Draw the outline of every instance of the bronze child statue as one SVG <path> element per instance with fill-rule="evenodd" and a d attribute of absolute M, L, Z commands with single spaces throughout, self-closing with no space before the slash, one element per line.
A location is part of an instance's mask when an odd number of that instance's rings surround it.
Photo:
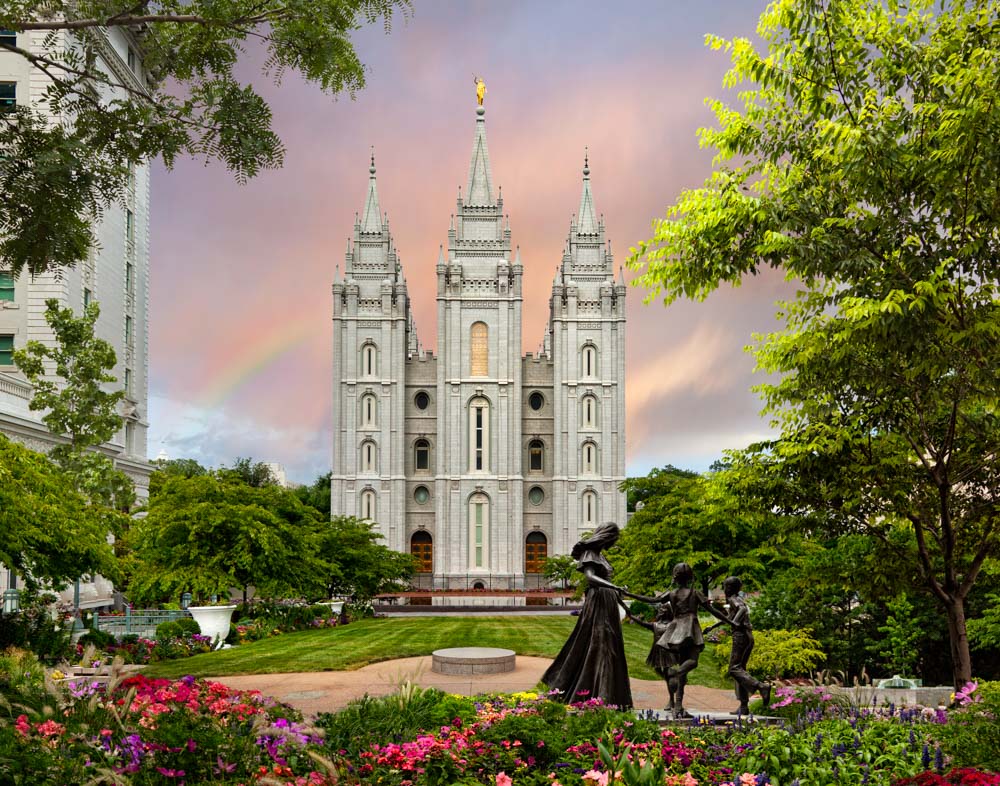
<path fill-rule="evenodd" d="M 730 617 L 726 620 L 732 627 L 732 647 L 728 673 L 735 681 L 739 707 L 731 713 L 737 715 L 749 714 L 749 697 L 759 691 L 764 705 L 768 705 L 770 701 L 772 686 L 756 679 L 747 670 L 747 665 L 754 647 L 754 641 L 748 609 L 745 599 L 741 596 L 742 582 L 738 577 L 731 576 L 724 580 L 723 585 Z M 715 628 L 721 621 L 707 630 Z"/>

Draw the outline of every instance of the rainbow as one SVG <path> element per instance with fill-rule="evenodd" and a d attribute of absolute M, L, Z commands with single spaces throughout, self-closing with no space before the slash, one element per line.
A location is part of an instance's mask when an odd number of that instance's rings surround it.
<path fill-rule="evenodd" d="M 199 403 L 206 408 L 211 409 L 219 406 L 253 380 L 278 359 L 304 343 L 315 333 L 316 323 L 314 318 L 301 317 L 297 320 L 283 322 L 273 331 L 259 340 L 249 341 L 236 346 L 228 357 L 228 361 L 214 377 L 207 388 L 199 398 Z"/>

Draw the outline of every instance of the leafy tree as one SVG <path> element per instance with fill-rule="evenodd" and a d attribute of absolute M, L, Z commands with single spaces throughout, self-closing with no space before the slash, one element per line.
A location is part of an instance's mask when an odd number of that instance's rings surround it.
<path fill-rule="evenodd" d="M 156 468 L 150 477 L 149 486 L 150 497 L 156 496 L 168 478 L 175 477 L 182 477 L 189 478 L 208 474 L 209 470 L 193 459 L 160 459 L 152 462 Z"/>
<path fill-rule="evenodd" d="M 616 578 L 638 592 L 662 591 L 671 584 L 673 566 L 682 561 L 690 563 L 705 595 L 727 575 L 740 575 L 749 588 L 759 586 L 778 555 L 771 542 L 771 528 L 763 526 L 767 518 L 743 512 L 736 500 L 727 495 L 725 487 L 695 473 L 668 466 L 662 469 L 653 469 L 647 477 L 627 479 L 622 487 L 638 508 L 624 529 L 614 554 L 618 556 Z"/>
<path fill-rule="evenodd" d="M 813 638 L 810 630 L 787 630 L 775 629 L 755 633 L 755 645 L 748 664 L 748 671 L 766 679 L 776 679 L 805 676 L 811 673 L 825 661 L 825 655 L 819 642 Z M 732 637 L 725 637 L 720 643 L 714 646 L 715 654 L 724 675 L 728 674 L 728 664 L 732 648 Z"/>
<path fill-rule="evenodd" d="M 889 614 L 884 624 L 877 629 L 886 637 L 881 651 L 894 674 L 905 675 L 913 675 L 919 659 L 919 653 L 917 646 L 921 637 L 921 632 L 917 626 L 914 617 L 914 608 L 905 595 L 901 593 L 888 605 Z"/>
<path fill-rule="evenodd" d="M 0 116 L 0 146 L 7 164 L 0 171 L 0 254 L 17 275 L 23 268 L 33 275 L 81 261 L 96 241 L 91 221 L 123 194 L 131 166 L 159 156 L 169 168 L 181 154 L 222 161 L 241 182 L 263 170 L 281 166 L 284 148 L 271 127 L 271 108 L 250 84 L 242 84 L 237 74 L 241 54 L 248 43 L 263 48 L 263 73 L 278 82 L 286 71 L 294 70 L 332 96 L 346 91 L 351 96 L 365 85 L 365 72 L 349 36 L 363 24 L 383 19 L 387 31 L 395 9 L 409 10 L 408 0 L 149 0 L 15 1 L 0 6 L 0 27 L 17 33 L 48 32 L 43 42 L 29 48 L 20 34 L 15 43 L 0 40 L 0 47 L 19 54 L 44 75 L 48 84 L 41 107 L 18 106 L 16 112 Z M 136 81 L 102 65 L 103 28 L 133 31 L 142 56 L 142 73 Z M 73 124 L 49 123 L 50 116 L 73 117 Z M 61 32 L 72 36 L 73 46 L 67 46 Z"/>
<path fill-rule="evenodd" d="M 309 486 L 302 486 L 295 489 L 296 495 L 306 504 L 311 506 L 321 513 L 325 518 L 329 519 L 331 515 L 331 472 L 320 476 Z"/>
<path fill-rule="evenodd" d="M 277 481 L 268 465 L 263 462 L 254 462 L 250 457 L 238 457 L 231 468 L 223 468 L 218 471 L 219 476 L 232 476 L 250 486 L 258 488 L 273 485 L 277 485 Z"/>
<path fill-rule="evenodd" d="M 901 527 L 910 534 L 897 559 L 908 559 L 947 617 L 954 684 L 963 685 L 973 674 L 966 630 L 966 602 L 986 559 L 998 553 L 1000 482 L 999 364 L 1000 179 L 995 151 L 1000 145 L 1000 108 L 994 99 L 1000 74 L 1000 1 L 986 0 L 940 5 L 927 0 L 909 2 L 788 0 L 769 6 L 757 29 L 766 53 L 745 39 L 707 39 L 712 47 L 730 51 L 733 65 L 724 84 L 753 83 L 739 94 L 740 107 L 712 101 L 719 127 L 701 130 L 702 144 L 716 150 L 715 171 L 702 188 L 685 192 L 630 258 L 642 284 L 669 301 L 681 296 L 702 298 L 724 282 L 735 284 L 767 267 L 779 268 L 801 285 L 796 299 L 782 306 L 785 330 L 758 339 L 757 366 L 778 380 L 758 387 L 781 438 L 731 457 L 743 491 L 765 508 L 811 519 L 811 531 L 865 533 L 889 544 Z"/>
<path fill-rule="evenodd" d="M 200 598 L 228 593 L 231 587 L 242 588 L 245 598 L 250 585 L 263 595 L 315 593 L 323 567 L 316 555 L 314 538 L 320 517 L 310 508 L 302 504 L 294 494 L 276 485 L 252 487 L 226 472 L 201 475 L 168 477 L 150 501 L 147 517 L 133 525 L 128 537 L 135 561 L 133 581 L 129 588 L 132 597 L 158 598 L 175 596 L 186 589 Z"/>
<path fill-rule="evenodd" d="M 127 512 L 135 498 L 133 485 L 126 475 L 115 468 L 112 459 L 96 450 L 113 437 L 122 426 L 122 417 L 118 410 L 125 391 L 107 388 L 118 381 L 110 372 L 116 364 L 115 351 L 109 343 L 95 336 L 94 327 L 100 313 L 98 303 L 91 303 L 80 317 L 76 317 L 72 309 L 60 307 L 57 300 L 46 300 L 46 321 L 53 333 L 54 343 L 50 345 L 37 341 L 29 341 L 24 349 L 14 352 L 14 362 L 34 388 L 29 406 L 32 411 L 45 411 L 42 420 L 52 435 L 65 438 L 66 442 L 51 449 L 50 454 L 59 466 L 69 474 L 77 488 L 97 503 Z"/>
<path fill-rule="evenodd" d="M 323 583 L 327 598 L 339 595 L 351 596 L 357 601 L 367 601 L 381 593 L 394 591 L 416 571 L 416 563 L 412 555 L 396 552 L 379 543 L 381 535 L 374 531 L 372 522 L 351 517 L 336 517 L 331 521 L 321 525 L 318 538 L 317 553 L 325 568 Z"/>
<path fill-rule="evenodd" d="M 84 574 L 99 573 L 108 576 L 115 576 L 114 558 L 106 537 L 110 527 L 107 510 L 94 505 L 75 488 L 69 477 L 43 455 L 30 450 L 0 434 L 0 533 L 0 562 L 21 576 L 31 591 L 47 583 L 58 589 Z"/>

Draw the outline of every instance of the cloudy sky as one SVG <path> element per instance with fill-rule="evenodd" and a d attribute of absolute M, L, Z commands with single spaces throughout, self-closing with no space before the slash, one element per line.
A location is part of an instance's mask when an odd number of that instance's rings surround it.
<path fill-rule="evenodd" d="M 217 465 L 242 456 L 285 464 L 291 479 L 304 483 L 329 470 L 332 351 L 330 286 L 366 191 L 370 146 L 375 146 L 379 192 L 408 279 L 421 344 L 435 348 L 434 268 L 459 186 L 465 182 L 475 123 L 474 72 L 484 76 L 488 88 L 486 120 L 494 182 L 501 187 L 525 268 L 524 351 L 537 351 L 547 320 L 547 294 L 580 193 L 583 149 L 588 146 L 596 208 L 604 215 L 618 264 L 684 188 L 699 186 L 711 170 L 711 153 L 698 148 L 696 129 L 713 121 L 703 99 L 724 96 L 720 83 L 729 59 L 704 47 L 704 34 L 752 36 L 763 0 L 633 0 L 629 3 L 450 0 L 416 0 L 409 19 L 396 18 L 389 36 L 379 26 L 356 34 L 357 50 L 369 69 L 367 88 L 355 98 L 334 100 L 292 76 L 276 87 L 248 67 L 246 75 L 271 102 L 276 128 L 287 146 L 285 166 L 240 187 L 220 165 L 185 160 L 169 172 L 156 166 L 153 189 L 149 450 Z M 773 329 L 774 300 L 789 291 L 779 276 L 761 276 L 715 294 L 704 303 L 644 304 L 641 289 L 629 292 L 627 379 L 627 471 L 631 476 L 665 464 L 703 470 L 727 448 L 741 446 L 768 433 L 753 392 L 752 358 L 743 351 L 753 333 Z"/>

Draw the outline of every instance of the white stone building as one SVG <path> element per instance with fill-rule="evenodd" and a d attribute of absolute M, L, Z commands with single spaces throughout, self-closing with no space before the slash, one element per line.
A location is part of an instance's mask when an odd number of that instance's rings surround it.
<path fill-rule="evenodd" d="M 146 459 L 148 382 L 149 166 L 136 166 L 123 201 L 108 207 L 96 229 L 99 245 L 81 264 L 33 278 L 26 271 L 15 280 L 0 257 L 0 432 L 40 452 L 46 452 L 57 442 L 41 422 L 41 413 L 28 410 L 32 389 L 12 363 L 12 350 L 22 348 L 30 339 L 50 343 L 54 340 L 45 320 L 45 300 L 54 298 L 79 313 L 88 302 L 97 301 L 102 311 L 95 332 L 114 347 L 118 362 L 113 373 L 126 393 L 123 428 L 103 449 L 135 483 L 138 497 L 148 497 L 148 480 L 151 468 Z M 119 81 L 140 90 L 144 81 L 139 42 L 131 31 L 117 28 L 91 30 L 100 50 L 102 67 Z M 24 104 L 38 106 L 49 79 L 17 54 L 0 50 L 0 112 Z M 15 34 L 0 30 L 0 35 L 20 47 L 39 51 L 48 31 Z M 84 586 L 83 605 L 97 605 L 110 598 L 110 583 Z M 0 568 L 0 585 L 7 587 L 9 579 Z M 115 91 L 102 87 L 106 98 Z"/>
<path fill-rule="evenodd" d="M 606 520 L 625 525 L 626 499 L 618 487 L 625 477 L 625 285 L 616 279 L 603 221 L 596 213 L 586 160 L 580 201 L 552 287 L 549 321 L 539 356 L 521 355 L 523 265 L 517 249 L 512 254 L 511 231 L 500 193 L 494 189 L 486 138 L 484 108 L 478 107 L 467 185 L 461 192 L 436 267 L 438 316 L 437 355 L 420 349 L 401 263 L 377 194 L 374 159 L 364 206 L 348 245 L 344 277 L 333 284 L 334 377 L 333 400 L 332 512 L 374 520 L 390 548 L 418 555 L 422 568 L 420 584 L 437 588 L 531 588 L 541 583 L 541 561 L 546 555 L 567 553 L 580 535 Z"/>

